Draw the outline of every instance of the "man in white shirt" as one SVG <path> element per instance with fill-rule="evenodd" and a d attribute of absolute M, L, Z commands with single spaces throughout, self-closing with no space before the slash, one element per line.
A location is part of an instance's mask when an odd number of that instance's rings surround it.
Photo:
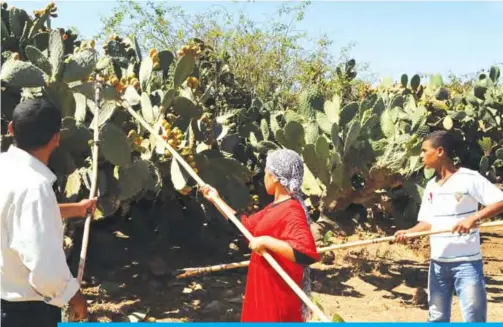
<path fill-rule="evenodd" d="M 455 151 L 454 140 L 451 134 L 445 131 L 438 131 L 429 135 L 423 143 L 422 152 L 425 167 L 435 169 L 437 177 L 429 181 L 424 191 L 422 204 L 418 216 L 418 224 L 411 229 L 398 231 L 394 234 L 397 242 L 405 242 L 404 234 L 436 229 L 452 229 L 452 233 L 439 234 L 430 236 L 431 258 L 428 282 L 429 322 L 450 322 L 452 295 L 454 290 L 460 300 L 462 314 L 464 322 L 487 322 L 487 302 L 479 231 L 476 225 L 479 221 L 496 216 L 503 212 L 503 192 L 476 171 L 454 165 L 453 159 Z M 479 203 L 486 207 L 478 211 Z"/>
<path fill-rule="evenodd" d="M 69 270 L 63 248 L 63 218 L 84 216 L 87 209 L 94 210 L 95 201 L 82 201 L 76 204 L 58 205 L 52 186 L 56 177 L 47 166 L 50 155 L 59 144 L 61 120 L 61 115 L 58 109 L 44 98 L 24 101 L 15 108 L 12 121 L 9 125 L 9 132 L 14 136 L 15 146 L 11 146 L 7 152 L 0 154 L 0 182 L 1 251 L 0 255 L 1 299 L 2 327 L 55 326 L 61 321 L 61 308 L 68 304 L 78 320 L 83 319 L 87 314 L 87 302 L 80 290 L 80 286 Z"/>

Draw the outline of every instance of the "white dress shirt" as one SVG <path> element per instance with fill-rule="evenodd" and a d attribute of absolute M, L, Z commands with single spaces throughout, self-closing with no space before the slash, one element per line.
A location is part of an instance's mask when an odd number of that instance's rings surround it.
<path fill-rule="evenodd" d="M 79 283 L 72 275 L 66 262 L 66 258 L 63 248 L 63 223 L 57 200 L 52 187 L 56 177 L 46 165 L 28 153 L 12 145 L 7 152 L 0 154 L 0 196 L 1 240 L 0 268 L 1 288 L 0 292 L 2 300 L 13 301 L 43 301 L 49 304 L 59 307 L 65 306 L 79 289 Z"/>

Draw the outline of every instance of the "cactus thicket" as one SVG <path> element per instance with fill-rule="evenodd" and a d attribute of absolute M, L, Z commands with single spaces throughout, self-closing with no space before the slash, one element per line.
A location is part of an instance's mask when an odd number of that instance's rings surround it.
<path fill-rule="evenodd" d="M 421 139 L 433 130 L 444 129 L 452 131 L 465 145 L 456 160 L 480 172 L 492 181 L 501 183 L 503 172 L 503 89 L 499 82 L 500 70 L 496 65 L 480 75 L 471 88 L 453 89 L 436 74 L 427 79 L 403 74 L 397 84 L 387 78 L 376 88 L 356 85 L 356 62 L 352 59 L 336 67 L 339 88 L 331 95 L 316 80 L 300 91 L 294 106 L 275 94 L 266 99 L 255 98 L 254 91 L 244 87 L 229 68 L 228 58 L 199 38 L 192 39 L 179 49 L 140 49 L 137 38 L 112 34 L 103 46 L 104 55 L 99 57 L 95 40 L 81 40 L 74 32 L 49 26 L 58 9 L 52 3 L 31 16 L 22 9 L 9 7 L 4 3 L 1 10 L 2 24 L 1 82 L 2 92 L 1 150 L 5 151 L 13 140 L 5 131 L 15 106 L 23 99 L 45 95 L 61 110 L 63 117 L 61 144 L 50 160 L 50 166 L 58 176 L 58 196 L 63 202 L 89 192 L 91 130 L 96 118 L 100 130 L 99 189 L 98 218 L 130 212 L 136 203 L 149 201 L 175 212 L 193 212 L 207 221 L 218 214 L 197 195 L 196 184 L 146 130 L 133 119 L 124 108 L 125 102 L 131 107 L 176 149 L 205 181 L 215 186 L 233 208 L 252 213 L 268 201 L 259 190 L 267 153 L 278 148 L 292 149 L 302 156 L 305 166 L 304 192 L 311 206 L 325 215 L 344 210 L 352 204 L 389 211 L 395 216 L 413 216 L 418 208 L 422 186 L 432 173 L 423 169 L 420 158 Z M 93 117 L 94 81 L 98 79 L 104 82 L 104 97 L 99 116 Z M 403 203 L 390 209 L 381 203 L 384 196 Z"/>

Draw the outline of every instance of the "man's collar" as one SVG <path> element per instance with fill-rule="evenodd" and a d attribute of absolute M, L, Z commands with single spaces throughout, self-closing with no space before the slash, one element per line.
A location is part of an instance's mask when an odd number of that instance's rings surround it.
<path fill-rule="evenodd" d="M 8 150 L 9 155 L 13 157 L 16 162 L 20 162 L 28 165 L 43 176 L 48 180 L 51 185 L 56 181 L 57 177 L 45 164 L 35 157 L 26 151 L 19 148 L 14 145 L 11 145 Z"/>

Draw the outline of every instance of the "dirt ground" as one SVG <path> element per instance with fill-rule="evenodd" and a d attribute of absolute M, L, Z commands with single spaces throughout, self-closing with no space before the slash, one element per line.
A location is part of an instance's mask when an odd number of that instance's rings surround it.
<path fill-rule="evenodd" d="M 90 248 L 85 277 L 86 283 L 84 290 L 89 299 L 91 316 L 90 321 L 108 322 L 115 321 L 188 321 L 199 322 L 222 321 L 239 321 L 246 276 L 246 268 L 242 268 L 183 279 L 174 279 L 177 269 L 246 260 L 244 256 L 232 256 L 227 259 L 215 258 L 193 249 L 189 252 L 173 247 L 147 254 L 131 240 L 116 233 L 117 238 L 113 246 Z M 426 289 L 429 247 L 426 237 L 409 246 L 396 244 L 380 244 L 338 252 L 330 264 L 316 263 L 312 273 L 314 298 L 321 306 L 327 315 L 338 314 L 347 322 L 422 322 L 427 320 Z M 503 322 L 503 228 L 483 232 L 483 250 L 488 297 L 488 322 Z M 453 298 L 452 321 L 462 321 L 457 298 Z M 364 235 L 353 235 L 347 241 L 379 236 L 368 234 Z"/>

